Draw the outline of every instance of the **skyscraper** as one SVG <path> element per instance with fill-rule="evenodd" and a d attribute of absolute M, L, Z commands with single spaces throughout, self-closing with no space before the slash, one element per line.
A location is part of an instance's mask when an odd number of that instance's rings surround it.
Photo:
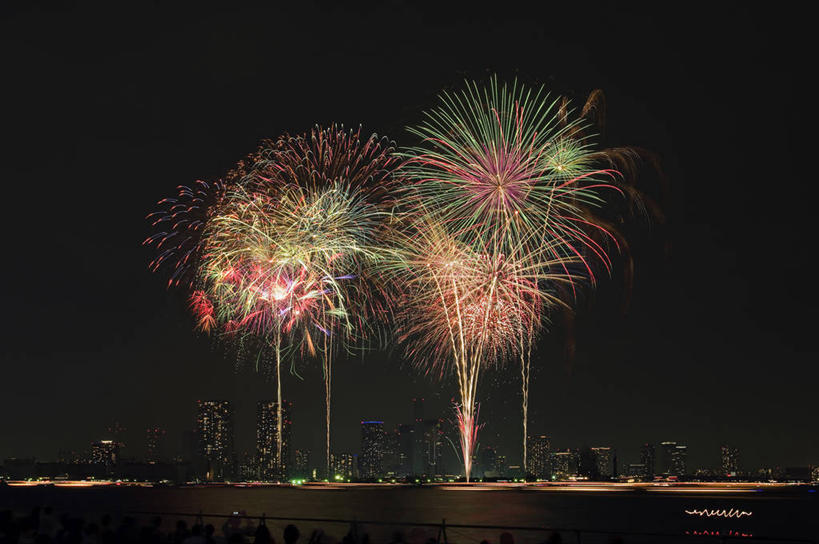
<path fill-rule="evenodd" d="M 477 470 L 475 470 L 476 476 L 480 475 L 485 478 L 490 476 L 497 477 L 497 473 L 495 472 L 495 468 L 497 457 L 497 453 L 495 448 L 487 445 L 480 448 L 478 457 Z"/>
<path fill-rule="evenodd" d="M 278 447 L 277 402 L 265 400 L 257 402 L 256 449 L 256 455 L 259 472 L 258 477 L 263 480 L 277 480 L 282 481 L 288 478 L 292 470 L 291 442 L 292 408 L 292 402 L 283 401 L 282 414 L 282 425 L 281 466 L 279 466 L 278 453 Z"/>
<path fill-rule="evenodd" d="M 339 480 L 340 479 L 348 480 L 354 478 L 354 456 L 350 453 L 332 453 L 330 466 L 331 468 L 331 479 Z"/>
<path fill-rule="evenodd" d="M 677 444 L 671 454 L 671 467 L 670 474 L 679 478 L 682 478 L 687 475 L 687 446 L 679 444 Z"/>
<path fill-rule="evenodd" d="M 591 449 L 593 460 L 595 467 L 596 476 L 603 479 L 611 479 L 615 474 L 615 455 L 614 450 L 610 447 L 592 447 Z"/>
<path fill-rule="evenodd" d="M 656 473 L 668 475 L 672 473 L 672 456 L 678 443 L 671 441 L 660 442 L 660 455 L 659 462 Z"/>
<path fill-rule="evenodd" d="M 528 446 L 527 459 L 527 471 L 533 476 L 538 479 L 547 479 L 551 476 L 550 457 L 550 438 L 546 435 L 538 435 L 536 436 L 530 436 L 527 442 Z"/>
<path fill-rule="evenodd" d="M 641 446 L 640 463 L 644 468 L 644 474 L 640 475 L 646 480 L 653 480 L 655 473 L 655 448 L 653 444 L 646 443 Z"/>
<path fill-rule="evenodd" d="M 565 451 L 555 452 L 550 455 L 551 461 L 552 473 L 555 480 L 564 480 L 577 474 L 577 456 L 575 452 L 570 451 Z"/>
<path fill-rule="evenodd" d="M 416 445 L 420 436 L 420 447 L 415 451 L 416 458 L 420 457 L 420 471 L 415 473 L 429 476 L 442 475 L 443 471 L 442 466 L 443 438 L 442 421 L 434 419 L 426 419 L 416 423 L 415 435 L 421 435 L 416 437 Z"/>
<path fill-rule="evenodd" d="M 101 440 L 92 443 L 90 461 L 94 464 L 102 464 L 106 466 L 106 471 L 110 472 L 118 461 L 119 453 L 119 443 L 114 440 Z"/>
<path fill-rule="evenodd" d="M 400 469 L 398 476 L 404 477 L 414 474 L 415 448 L 415 424 L 403 424 L 398 426 L 399 442 L 399 459 Z"/>
<path fill-rule="evenodd" d="M 206 463 L 204 478 L 209 481 L 229 479 L 234 476 L 235 468 L 233 414 L 229 401 L 217 400 L 198 400 L 197 433 L 199 454 L 203 457 Z"/>
<path fill-rule="evenodd" d="M 311 451 L 308 449 L 297 450 L 294 453 L 294 459 L 292 477 L 294 478 L 305 479 L 310 477 L 311 472 L 311 468 L 310 464 L 311 460 Z"/>
<path fill-rule="evenodd" d="M 737 449 L 728 445 L 724 445 L 721 447 L 722 475 L 724 477 L 736 477 L 739 470 L 739 453 Z"/>
<path fill-rule="evenodd" d="M 497 455 L 495 462 L 495 471 L 499 477 L 505 477 L 507 474 L 507 460 L 505 455 Z"/>
<path fill-rule="evenodd" d="M 382 476 L 393 477 L 398 476 L 401 470 L 400 435 L 397 428 L 392 431 L 385 431 L 384 436 L 384 455 L 382 463 Z"/>
<path fill-rule="evenodd" d="M 383 474 L 384 446 L 384 436 L 383 421 L 378 421 L 370 420 L 361 422 L 361 451 L 359 459 L 360 469 L 360 474 L 362 478 L 380 478 Z"/>
<path fill-rule="evenodd" d="M 146 451 L 145 458 L 147 463 L 157 463 L 163 460 L 167 455 L 165 443 L 166 435 L 166 430 L 156 426 L 149 426 L 146 430 L 146 442 L 145 447 Z"/>

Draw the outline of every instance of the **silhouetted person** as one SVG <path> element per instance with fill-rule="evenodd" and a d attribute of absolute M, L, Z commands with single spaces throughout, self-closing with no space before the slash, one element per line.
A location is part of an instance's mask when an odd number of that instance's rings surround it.
<path fill-rule="evenodd" d="M 58 521 L 54 514 L 52 507 L 46 505 L 40 513 L 38 523 L 38 534 L 49 536 L 52 539 L 56 537 L 59 527 Z"/>
<path fill-rule="evenodd" d="M 254 544 L 273 544 L 273 540 L 270 533 L 268 529 L 264 523 L 260 523 L 256 529 L 255 534 L 254 540 Z"/>
<path fill-rule="evenodd" d="M 204 533 L 206 544 L 215 544 L 215 539 L 214 535 L 215 531 L 215 527 L 211 524 L 207 524 L 204 528 Z"/>
<path fill-rule="evenodd" d="M 283 537 L 285 544 L 294 544 L 299 540 L 300 534 L 298 529 L 294 524 L 290 524 L 285 527 L 283 533 Z"/>
<path fill-rule="evenodd" d="M 83 532 L 83 544 L 100 544 L 100 533 L 98 525 L 95 523 L 88 523 Z"/>
<path fill-rule="evenodd" d="M 34 518 L 30 517 L 26 517 L 19 520 L 17 524 L 19 531 L 18 544 L 34 544 L 34 540 L 36 536 L 36 522 Z"/>
<path fill-rule="evenodd" d="M 188 525 L 184 519 L 180 519 L 180 520 L 176 522 L 176 529 L 173 533 L 173 539 L 174 544 L 182 544 L 182 541 L 188 538 Z"/>
<path fill-rule="evenodd" d="M 245 543 L 245 539 L 243 534 L 239 532 L 233 532 L 235 533 L 231 534 L 228 540 L 228 544 L 243 544 Z"/>
<path fill-rule="evenodd" d="M 323 536 L 323 531 L 320 529 L 314 529 L 309 539 L 309 544 L 320 544 L 322 536 Z"/>
<path fill-rule="evenodd" d="M 101 518 L 100 523 L 100 540 L 102 544 L 114 544 L 115 539 L 115 535 L 111 527 L 111 516 L 107 514 Z"/>
<path fill-rule="evenodd" d="M 205 539 L 202 533 L 202 527 L 199 523 L 192 526 L 190 535 L 183 540 L 183 544 L 205 544 Z"/>
<path fill-rule="evenodd" d="M 234 534 L 240 533 L 240 529 L 241 519 L 237 514 L 228 518 L 222 526 L 222 530 L 225 540 L 229 542 L 231 538 Z"/>
<path fill-rule="evenodd" d="M 549 537 L 546 542 L 548 543 L 546 544 L 562 544 L 562 537 L 560 533 L 558 532 L 553 532 Z"/>

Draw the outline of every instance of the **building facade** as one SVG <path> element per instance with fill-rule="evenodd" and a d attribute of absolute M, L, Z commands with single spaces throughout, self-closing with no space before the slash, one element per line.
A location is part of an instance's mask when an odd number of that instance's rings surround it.
<path fill-rule="evenodd" d="M 616 475 L 616 469 L 615 464 L 616 458 L 614 450 L 610 447 L 592 447 L 591 449 L 593 462 L 594 462 L 595 476 L 602 479 L 610 479 Z"/>
<path fill-rule="evenodd" d="M 383 477 L 383 466 L 385 450 L 385 438 L 383 421 L 370 420 L 361 422 L 361 450 L 359 460 L 360 477 L 366 479 L 373 479 Z"/>
<path fill-rule="evenodd" d="M 727 445 L 723 445 L 721 448 L 721 459 L 722 477 L 732 478 L 737 477 L 739 470 L 739 453 L 737 449 Z"/>
<path fill-rule="evenodd" d="M 283 481 L 289 478 L 292 472 L 291 438 L 292 434 L 292 403 L 283 400 L 282 412 L 281 447 L 281 462 L 278 456 L 278 407 L 276 401 L 265 400 L 257 402 L 256 449 L 256 461 L 259 479 L 266 481 Z"/>
<path fill-rule="evenodd" d="M 538 479 L 548 479 L 551 477 L 550 456 L 550 438 L 546 435 L 537 435 L 528 437 L 527 446 L 527 472 Z"/>
<path fill-rule="evenodd" d="M 146 427 L 145 460 L 149 463 L 157 463 L 162 461 L 167 458 L 166 443 L 166 433 L 165 429 L 155 426 Z"/>
<path fill-rule="evenodd" d="M 644 468 L 643 474 L 641 476 L 647 480 L 653 480 L 655 473 L 655 464 L 656 454 L 654 444 L 646 443 L 641 446 L 640 455 L 640 464 L 642 464 Z"/>
<path fill-rule="evenodd" d="M 233 411 L 229 401 L 217 400 L 198 400 L 196 436 L 198 440 L 198 454 L 203 459 L 204 463 L 202 478 L 209 481 L 230 479 L 234 477 L 235 469 Z"/>

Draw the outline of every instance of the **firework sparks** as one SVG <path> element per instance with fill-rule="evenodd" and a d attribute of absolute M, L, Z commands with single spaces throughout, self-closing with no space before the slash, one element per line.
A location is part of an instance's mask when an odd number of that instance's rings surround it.
<path fill-rule="evenodd" d="M 509 255 L 494 253 L 487 247 L 475 247 L 460 241 L 446 230 L 447 223 L 421 209 L 417 209 L 407 217 L 420 217 L 404 229 L 396 232 L 396 245 L 403 249 L 396 276 L 403 289 L 400 340 L 406 344 L 409 355 L 428 372 L 435 372 L 442 376 L 452 368 L 457 379 L 460 399 L 456 406 L 465 476 L 469 479 L 478 426 L 477 396 L 479 376 L 486 367 L 501 364 L 518 353 L 521 346 L 518 340 L 540 320 L 541 305 L 561 303 L 545 286 L 571 283 L 574 279 L 562 271 L 571 262 L 566 259 L 549 260 L 549 247 L 536 248 L 537 254 L 528 254 L 523 260 L 520 246 Z"/>
<path fill-rule="evenodd" d="M 453 237 L 483 252 L 496 266 L 505 260 L 530 271 L 545 270 L 550 274 L 556 265 L 564 278 L 586 278 L 594 285 L 596 262 L 610 269 L 607 245 L 618 241 L 593 213 L 606 203 L 601 193 L 608 189 L 619 191 L 616 170 L 597 167 L 600 158 L 584 131 L 587 123 L 582 116 L 570 122 L 566 100 L 551 97 L 542 88 L 532 90 L 518 84 L 502 85 L 494 77 L 485 89 L 469 82 L 463 92 L 442 95 L 439 107 L 425 113 L 425 122 L 409 131 L 422 139 L 421 145 L 407 150 L 406 172 L 411 181 L 410 198 L 424 202 L 427 209 L 434 209 Z M 533 305 L 531 301 L 544 300 L 537 293 L 555 289 L 554 281 L 537 278 L 525 287 L 515 286 L 516 292 L 529 294 L 529 301 L 516 300 L 514 308 L 528 308 L 524 318 L 504 306 L 510 302 L 482 300 L 476 307 L 463 306 L 464 331 L 485 327 L 480 345 L 490 360 L 520 359 L 523 424 L 523 464 L 526 468 L 529 378 L 532 346 L 542 323 L 542 311 L 554 305 L 555 297 L 547 297 L 547 304 Z M 469 421 L 468 408 L 462 401 L 460 420 Z M 485 317 L 469 324 L 471 314 Z M 568 282 L 568 289 L 574 294 L 575 282 Z"/>
<path fill-rule="evenodd" d="M 387 141 L 372 136 L 362 142 L 359 133 L 334 127 L 316 128 L 306 135 L 265 142 L 240 185 L 226 194 L 224 204 L 210 222 L 200 275 L 215 309 L 210 313 L 230 336 L 253 335 L 272 339 L 279 385 L 282 349 L 320 359 L 324 375 L 326 414 L 326 449 L 329 469 L 332 363 L 338 349 L 350 346 L 369 336 L 386 309 L 379 291 L 376 270 L 385 249 L 382 224 L 390 217 L 392 173 L 397 162 Z M 277 387 L 281 407 L 281 385 Z"/>
<path fill-rule="evenodd" d="M 206 223 L 224 194 L 225 184 L 220 181 L 210 183 L 199 180 L 192 187 L 178 186 L 176 196 L 163 199 L 158 204 L 159 209 L 146 217 L 157 231 L 142 243 L 153 246 L 158 253 L 148 266 L 155 272 L 164 267 L 171 268 L 168 286 L 191 286 L 194 279 L 201 254 L 203 241 L 202 236 Z"/>

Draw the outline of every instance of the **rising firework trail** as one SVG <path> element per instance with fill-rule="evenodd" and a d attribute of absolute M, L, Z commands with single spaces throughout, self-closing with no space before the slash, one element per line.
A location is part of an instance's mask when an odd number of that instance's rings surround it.
<path fill-rule="evenodd" d="M 539 320 L 542 304 L 560 304 L 559 300 L 540 285 L 570 285 L 574 279 L 563 271 L 574 262 L 569 258 L 553 259 L 549 247 L 535 248 L 536 254 L 523 257 L 522 244 L 507 254 L 496 253 L 483 246 L 476 247 L 461 241 L 446 229 L 448 224 L 420 204 L 409 208 L 405 217 L 406 224 L 396 228 L 394 242 L 400 250 L 399 258 L 394 264 L 395 283 L 402 291 L 399 340 L 406 344 L 409 356 L 426 372 L 443 376 L 451 370 L 457 378 L 459 398 L 455 408 L 460 433 L 460 445 L 465 477 L 469 480 L 479 424 L 477 398 L 479 377 L 486 368 L 500 365 L 517 354 L 521 347 L 518 341 Z"/>

